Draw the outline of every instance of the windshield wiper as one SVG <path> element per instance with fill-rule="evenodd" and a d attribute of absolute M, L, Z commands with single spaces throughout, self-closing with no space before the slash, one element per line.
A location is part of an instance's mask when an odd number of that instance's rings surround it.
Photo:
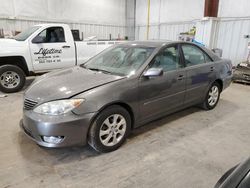
<path fill-rule="evenodd" d="M 111 72 L 106 70 L 95 68 L 87 68 L 90 70 L 94 71 L 98 71 L 108 74 L 114 74 Z"/>
<path fill-rule="evenodd" d="M 116 75 L 121 76 L 125 76 L 123 74 L 112 72 L 105 70 L 97 68 L 89 68 L 84 64 L 83 64 L 79 66 L 81 66 L 81 67 L 89 70 L 103 72 L 101 73 Z"/>

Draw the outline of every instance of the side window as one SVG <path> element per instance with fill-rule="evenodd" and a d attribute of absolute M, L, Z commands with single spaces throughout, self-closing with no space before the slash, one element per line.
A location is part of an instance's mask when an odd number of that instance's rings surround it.
<path fill-rule="evenodd" d="M 185 44 L 181 46 L 183 47 L 182 48 L 186 64 L 186 66 L 191 66 L 201 64 L 208 62 L 211 62 L 211 60 L 203 51 L 196 47 L 192 45 Z"/>
<path fill-rule="evenodd" d="M 175 70 L 182 67 L 180 63 L 179 53 L 178 50 L 178 46 L 171 46 L 173 47 L 168 47 L 157 55 L 156 55 L 151 64 L 150 68 L 162 68 L 164 72 L 168 71 Z"/>
<path fill-rule="evenodd" d="M 32 42 L 35 43 L 54 43 L 65 42 L 65 38 L 64 31 L 62 27 L 51 27 L 49 28 L 48 28 L 39 33 L 33 40 Z"/>

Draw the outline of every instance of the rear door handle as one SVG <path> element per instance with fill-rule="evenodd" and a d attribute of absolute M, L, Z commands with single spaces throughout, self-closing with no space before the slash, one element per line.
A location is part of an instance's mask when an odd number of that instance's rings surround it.
<path fill-rule="evenodd" d="M 184 75 L 179 75 L 177 78 L 177 80 L 182 80 L 184 77 Z"/>
<path fill-rule="evenodd" d="M 214 71 L 214 67 L 210 67 L 210 70 L 211 72 Z"/>
<path fill-rule="evenodd" d="M 70 48 L 70 46 L 62 46 L 62 48 Z"/>

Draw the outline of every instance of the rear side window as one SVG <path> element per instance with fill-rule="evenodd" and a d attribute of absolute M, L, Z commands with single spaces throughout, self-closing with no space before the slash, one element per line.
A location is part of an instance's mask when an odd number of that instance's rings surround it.
<path fill-rule="evenodd" d="M 211 60 L 208 56 L 207 54 L 206 54 L 201 50 L 197 47 L 192 45 L 184 44 L 183 46 L 182 44 L 182 49 L 185 60 L 186 66 L 192 66 L 202 64 L 207 62 L 211 62 Z"/>
<path fill-rule="evenodd" d="M 65 38 L 64 31 L 62 27 L 52 27 L 48 28 L 39 33 L 33 40 L 36 40 L 34 39 L 38 38 L 40 42 L 38 43 L 54 43 L 65 42 Z"/>

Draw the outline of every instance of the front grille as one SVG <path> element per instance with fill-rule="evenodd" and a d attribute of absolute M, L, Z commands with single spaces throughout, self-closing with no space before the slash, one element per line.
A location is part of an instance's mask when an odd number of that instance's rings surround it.
<path fill-rule="evenodd" d="M 34 108 L 36 106 L 38 102 L 34 101 L 30 99 L 24 99 L 24 109 L 26 110 L 30 110 Z"/>

